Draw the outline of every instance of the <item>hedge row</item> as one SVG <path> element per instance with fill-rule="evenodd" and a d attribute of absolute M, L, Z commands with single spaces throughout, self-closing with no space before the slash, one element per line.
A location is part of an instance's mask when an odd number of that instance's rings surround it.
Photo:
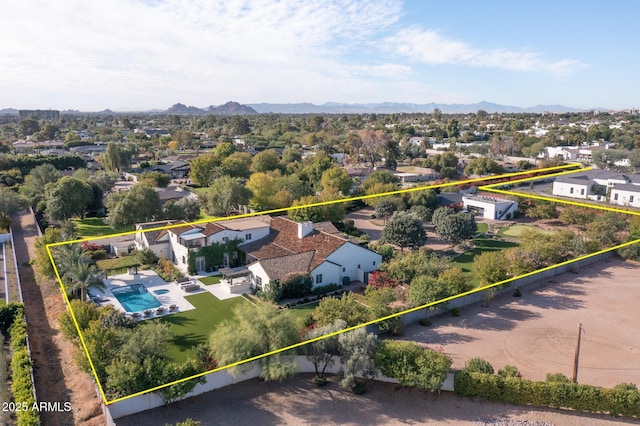
<path fill-rule="evenodd" d="M 577 411 L 596 413 L 605 413 L 630 417 L 640 417 L 640 391 L 631 390 L 599 388 L 591 385 L 555 382 L 539 382 L 517 378 L 505 378 L 495 375 L 486 374 L 463 371 L 456 371 L 454 378 L 454 386 L 456 394 L 467 397 L 478 397 L 493 401 L 498 401 L 518 405 L 529 405 L 547 407 L 573 409 Z"/>
<path fill-rule="evenodd" d="M 14 317 L 13 322 L 9 329 L 10 338 L 11 360 L 11 389 L 13 396 L 15 402 L 27 407 L 33 407 L 36 403 L 33 391 L 33 384 L 31 378 L 31 361 L 27 347 L 27 326 L 21 309 L 17 309 L 18 314 Z M 38 410 L 20 410 L 16 412 L 17 424 L 20 426 L 36 426 L 40 424 Z"/>

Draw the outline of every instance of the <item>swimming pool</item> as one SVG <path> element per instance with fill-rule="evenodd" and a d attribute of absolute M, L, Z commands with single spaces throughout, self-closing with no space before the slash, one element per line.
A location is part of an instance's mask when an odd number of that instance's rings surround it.
<path fill-rule="evenodd" d="M 112 289 L 112 292 L 116 298 L 121 304 L 127 312 L 136 312 L 159 307 L 161 304 L 152 294 L 148 292 L 145 286 L 141 284 L 134 284 L 120 287 Z"/>

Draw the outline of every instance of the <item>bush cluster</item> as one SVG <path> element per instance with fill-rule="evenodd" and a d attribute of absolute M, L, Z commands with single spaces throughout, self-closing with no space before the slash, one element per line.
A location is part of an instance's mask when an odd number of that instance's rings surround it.
<path fill-rule="evenodd" d="M 323 285 L 315 287 L 312 291 L 312 294 L 316 296 L 324 295 L 325 294 L 339 289 L 342 287 L 339 285 L 334 283 L 330 283 L 330 284 Z"/>
<path fill-rule="evenodd" d="M 15 309 L 16 314 L 9 329 L 10 341 L 10 347 L 12 354 L 10 367 L 12 380 L 11 389 L 14 400 L 22 403 L 26 403 L 29 407 L 36 403 L 31 378 L 31 361 L 27 347 L 27 326 L 21 309 Z M 37 410 L 21 410 L 16 412 L 17 425 L 39 425 L 39 418 Z M 6 307 L 2 307 L 4 312 Z"/>
<path fill-rule="evenodd" d="M 468 397 L 479 397 L 492 401 L 498 401 L 518 405 L 529 405 L 547 407 L 573 409 L 577 411 L 597 413 L 606 413 L 631 417 L 640 417 L 640 392 L 628 386 L 621 386 L 613 389 L 599 388 L 590 385 L 558 382 L 554 381 L 539 382 L 513 377 L 503 377 L 496 375 L 470 372 L 464 370 L 455 372 L 454 381 L 455 391 L 458 395 Z"/>

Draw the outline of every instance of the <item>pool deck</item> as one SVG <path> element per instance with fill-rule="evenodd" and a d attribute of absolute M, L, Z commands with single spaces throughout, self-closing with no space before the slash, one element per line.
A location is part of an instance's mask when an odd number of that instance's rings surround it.
<path fill-rule="evenodd" d="M 157 308 L 151 310 L 152 314 L 145 318 L 140 311 L 140 319 L 146 319 L 169 315 L 173 313 L 188 311 L 196 308 L 184 297 L 189 295 L 199 293 L 197 291 L 186 293 L 173 282 L 166 282 L 161 278 L 152 270 L 144 270 L 135 275 L 127 274 L 114 275 L 105 280 L 106 289 L 103 291 L 96 289 L 90 289 L 90 295 L 103 297 L 99 305 L 111 304 L 121 311 L 126 311 L 110 290 L 112 289 L 137 283 L 143 284 L 146 288 L 162 305 L 165 309 L 161 315 L 156 312 Z M 177 309 L 172 312 L 168 312 L 170 305 L 176 305 Z M 166 294 L 155 294 L 159 290 L 167 290 Z"/>

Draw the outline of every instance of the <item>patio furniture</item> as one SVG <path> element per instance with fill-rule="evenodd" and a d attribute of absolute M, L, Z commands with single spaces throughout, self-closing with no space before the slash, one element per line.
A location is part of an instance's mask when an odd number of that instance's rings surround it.
<path fill-rule="evenodd" d="M 189 282 L 189 283 L 184 284 L 180 285 L 181 289 L 186 292 L 190 292 L 191 291 L 200 289 L 200 286 L 197 284 Z"/>
<path fill-rule="evenodd" d="M 156 309 L 156 314 L 158 315 L 162 315 L 164 313 L 165 309 L 163 306 L 161 306 Z"/>
<path fill-rule="evenodd" d="M 133 312 L 131 315 L 132 318 L 136 320 L 139 319 L 140 315 L 138 312 Z"/>
<path fill-rule="evenodd" d="M 173 304 L 169 306 L 168 310 L 169 312 L 173 312 L 177 311 L 178 308 L 177 305 Z"/>
<path fill-rule="evenodd" d="M 152 312 L 150 311 L 152 310 L 145 310 L 143 313 L 143 318 L 149 318 Z"/>

